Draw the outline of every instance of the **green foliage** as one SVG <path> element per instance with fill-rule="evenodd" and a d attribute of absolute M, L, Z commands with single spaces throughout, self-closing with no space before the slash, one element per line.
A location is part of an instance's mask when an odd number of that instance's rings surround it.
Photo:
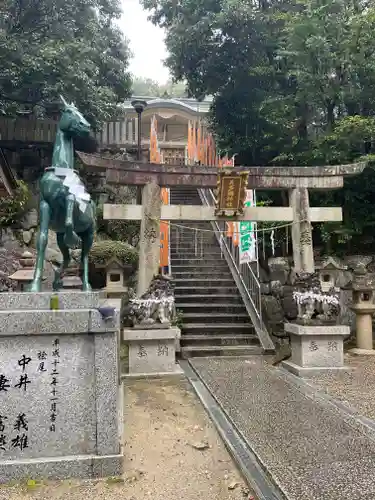
<path fill-rule="evenodd" d="M 128 45 L 122 33 L 115 23 L 121 13 L 119 0 L 2 0 L 0 4 L 0 65 L 1 69 L 0 90 L 0 110 L 10 115 L 16 112 L 19 107 L 37 110 L 42 114 L 48 113 L 48 105 L 59 100 L 59 93 L 63 94 L 67 99 L 75 102 L 89 120 L 94 123 L 110 119 L 116 111 L 116 105 L 129 95 L 130 87 L 130 76 L 126 71 L 129 56 Z"/>
<path fill-rule="evenodd" d="M 176 313 L 174 320 L 173 318 L 172 326 L 176 326 L 177 328 L 181 329 L 183 325 L 183 311 L 181 310 L 177 310 Z"/>
<path fill-rule="evenodd" d="M 114 220 L 103 220 L 103 205 L 99 205 L 97 209 L 97 233 L 105 235 L 111 239 L 118 241 L 126 242 L 130 244 L 138 240 L 140 228 L 140 221 Z"/>
<path fill-rule="evenodd" d="M 94 243 L 90 252 L 89 259 L 91 264 L 103 265 L 112 258 L 118 259 L 122 264 L 131 266 L 135 268 L 138 261 L 138 253 L 135 248 L 128 244 L 120 241 L 102 240 Z"/>
<path fill-rule="evenodd" d="M 97 211 L 97 234 L 104 235 L 110 239 L 126 242 L 134 246 L 138 243 L 140 227 L 140 221 L 120 220 L 103 220 L 103 205 L 99 204 Z M 104 186 L 102 190 L 104 195 L 106 196 L 106 203 L 129 204 L 134 200 L 136 193 L 134 187 L 122 187 Z"/>
<path fill-rule="evenodd" d="M 134 77 L 132 83 L 132 94 L 137 96 L 154 97 L 163 97 L 172 98 L 187 97 L 186 87 L 185 82 L 175 83 L 171 80 L 164 84 L 161 84 L 149 78 Z"/>
<path fill-rule="evenodd" d="M 13 226 L 19 224 L 22 218 L 25 214 L 28 208 L 28 204 L 30 200 L 31 195 L 29 190 L 26 184 L 22 181 L 18 181 L 18 185 L 12 197 L 4 197 L 0 198 L 0 228 L 3 228 Z"/>
<path fill-rule="evenodd" d="M 335 165 L 361 161 L 364 157 L 370 160 L 370 166 L 362 176 L 347 179 L 343 190 L 325 194 L 311 193 L 311 204 L 343 205 L 344 224 L 324 224 L 316 227 L 314 239 L 325 246 L 326 251 L 340 250 L 353 251 L 373 247 L 375 240 L 374 226 L 375 200 L 373 196 L 375 185 L 375 174 L 371 162 L 375 154 L 375 60 L 373 56 L 375 52 L 375 6 L 366 0 L 258 0 L 254 2 L 241 0 L 143 0 L 144 6 L 150 10 L 153 22 L 166 29 L 166 40 L 169 53 L 168 64 L 175 79 L 187 81 L 188 92 L 198 98 L 210 94 L 214 96 L 211 119 L 221 149 L 231 154 L 237 153 L 236 162 L 247 165 Z"/>

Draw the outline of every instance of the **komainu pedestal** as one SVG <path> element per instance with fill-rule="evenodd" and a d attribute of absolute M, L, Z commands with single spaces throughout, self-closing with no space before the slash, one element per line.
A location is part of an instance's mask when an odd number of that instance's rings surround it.
<path fill-rule="evenodd" d="M 156 376 L 180 374 L 181 371 L 176 363 L 176 353 L 179 349 L 181 332 L 179 328 L 172 326 L 175 321 L 176 315 L 173 284 L 168 277 L 160 275 L 154 277 L 147 291 L 139 298 L 129 298 L 129 302 L 123 309 L 125 328 L 123 332 L 123 340 L 128 345 L 129 361 L 129 376 Z"/>
<path fill-rule="evenodd" d="M 106 321 L 99 311 L 99 293 L 73 292 L 58 293 L 58 310 L 50 310 L 52 293 L 0 293 L 0 483 L 14 480 L 79 477 L 88 478 L 104 476 L 119 476 L 122 472 L 122 458 L 120 442 L 120 424 L 121 392 L 119 386 L 118 359 L 118 342 L 119 314 L 115 313 Z M 56 306 L 56 296 L 52 302 Z"/>
<path fill-rule="evenodd" d="M 320 373 L 329 372 L 346 369 L 344 365 L 344 361 L 343 340 L 350 335 L 350 327 L 342 325 L 333 326 L 303 325 L 289 323 L 285 325 L 285 332 L 289 334 L 291 343 L 291 358 L 282 362 L 282 366 L 294 374 L 304 377 L 314 376 Z"/>
<path fill-rule="evenodd" d="M 294 374 L 305 377 L 312 376 L 322 372 L 328 372 L 347 369 L 344 365 L 344 357 L 343 342 L 350 334 L 350 326 L 339 325 L 338 321 L 340 310 L 340 303 L 337 290 L 333 288 L 323 292 L 318 273 L 300 275 L 296 282 L 296 290 L 293 295 L 298 307 L 298 320 L 294 323 L 288 323 L 284 324 L 285 332 L 290 336 L 291 352 L 291 358 L 282 362 L 282 366 Z"/>

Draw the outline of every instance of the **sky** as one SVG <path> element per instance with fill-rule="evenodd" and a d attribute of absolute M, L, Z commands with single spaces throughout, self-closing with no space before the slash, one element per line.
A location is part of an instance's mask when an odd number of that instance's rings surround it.
<path fill-rule="evenodd" d="M 130 41 L 130 47 L 133 54 L 129 69 L 133 76 L 150 78 L 161 83 L 165 83 L 169 77 L 169 71 L 164 66 L 162 61 L 166 58 L 167 54 L 164 42 L 164 34 L 163 30 L 155 26 L 147 19 L 148 14 L 141 6 L 138 0 L 122 0 L 123 14 L 120 22 L 120 26 L 126 36 Z"/>

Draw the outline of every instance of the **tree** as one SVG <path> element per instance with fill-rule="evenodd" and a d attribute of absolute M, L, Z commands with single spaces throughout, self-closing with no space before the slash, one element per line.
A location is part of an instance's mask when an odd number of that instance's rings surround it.
<path fill-rule="evenodd" d="M 165 84 L 161 84 L 149 78 L 134 77 L 132 84 L 132 91 L 133 95 L 141 96 L 158 97 L 166 97 L 170 98 L 179 97 L 187 97 L 186 86 L 184 82 L 175 83 L 171 80 L 168 80 Z"/>
<path fill-rule="evenodd" d="M 221 148 L 235 154 L 240 163 L 250 165 L 317 165 L 347 163 L 364 159 L 374 163 L 375 131 L 375 40 L 372 35 L 375 27 L 375 8 L 373 2 L 360 0 L 143 0 L 143 5 L 150 10 L 152 21 L 167 30 L 166 43 L 170 55 L 167 62 L 175 80 L 187 80 L 188 91 L 197 98 L 209 94 L 214 95 L 211 117 L 211 123 Z M 335 234 L 335 244 L 351 242 L 357 250 L 362 246 L 366 235 L 367 244 L 374 245 L 373 231 L 375 207 L 371 189 L 375 182 L 375 171 L 369 167 L 363 178 L 351 179 L 345 183 L 344 189 L 332 194 L 329 201 L 318 195 L 313 195 L 317 203 L 334 202 L 345 206 L 345 226 L 325 225 L 320 233 L 322 237 Z"/>
<path fill-rule="evenodd" d="M 294 6 L 288 1 L 252 2 L 245 0 L 180 0 L 176 2 L 172 0 L 143 0 L 144 6 L 151 10 L 152 21 L 167 30 L 166 43 L 170 55 L 167 62 L 176 80 L 186 79 L 189 93 L 198 98 L 208 94 L 214 95 L 212 123 L 218 137 L 219 146 L 224 150 L 239 154 L 238 159 L 249 164 L 259 164 L 259 156 L 264 164 L 270 162 L 275 154 L 274 148 L 270 143 L 284 142 L 285 132 L 279 133 L 280 123 L 268 118 L 265 109 L 270 98 L 279 107 L 278 94 L 281 89 L 287 87 L 286 72 L 280 65 L 277 56 L 278 41 L 285 23 L 284 16 Z"/>
<path fill-rule="evenodd" d="M 60 93 L 77 105 L 93 123 L 110 119 L 116 111 L 116 105 L 129 95 L 131 81 L 127 69 L 129 54 L 127 41 L 114 22 L 121 14 L 119 0 L 2 0 L 0 4 L 0 109 L 3 113 L 12 114 L 20 107 L 39 108 L 39 112 L 45 113 L 49 103 L 57 102 Z"/>
<path fill-rule="evenodd" d="M 134 77 L 132 81 L 132 94 L 136 96 L 141 96 L 148 97 L 159 96 L 160 92 L 160 86 L 158 82 L 153 80 L 149 78 Z"/>

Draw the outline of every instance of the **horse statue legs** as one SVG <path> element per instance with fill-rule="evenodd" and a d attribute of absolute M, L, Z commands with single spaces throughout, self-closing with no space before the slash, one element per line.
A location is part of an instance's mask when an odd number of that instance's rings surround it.
<path fill-rule="evenodd" d="M 40 209 L 39 213 L 40 221 L 40 229 L 39 234 L 37 240 L 37 257 L 35 269 L 34 279 L 31 285 L 30 290 L 32 292 L 40 292 L 41 290 L 42 277 L 44 268 L 45 253 L 48 241 L 48 236 L 49 224 L 51 215 L 51 211 L 49 205 L 45 200 L 41 199 L 40 204 Z"/>
<path fill-rule="evenodd" d="M 37 241 L 37 259 L 35 269 L 34 279 L 30 288 L 30 292 L 40 292 L 44 267 L 45 253 L 48 241 L 48 232 L 51 215 L 51 210 L 49 205 L 43 198 L 40 203 L 40 230 Z M 92 226 L 75 236 L 81 241 L 81 262 L 83 271 L 82 282 L 82 291 L 91 291 L 91 287 L 89 283 L 89 261 L 88 257 L 93 243 L 94 235 L 94 226 Z M 57 243 L 63 257 L 63 262 L 55 271 L 53 286 L 53 291 L 58 291 L 62 286 L 62 274 L 69 265 L 71 259 L 70 250 L 67 244 L 66 234 L 61 232 L 56 233 Z"/>

